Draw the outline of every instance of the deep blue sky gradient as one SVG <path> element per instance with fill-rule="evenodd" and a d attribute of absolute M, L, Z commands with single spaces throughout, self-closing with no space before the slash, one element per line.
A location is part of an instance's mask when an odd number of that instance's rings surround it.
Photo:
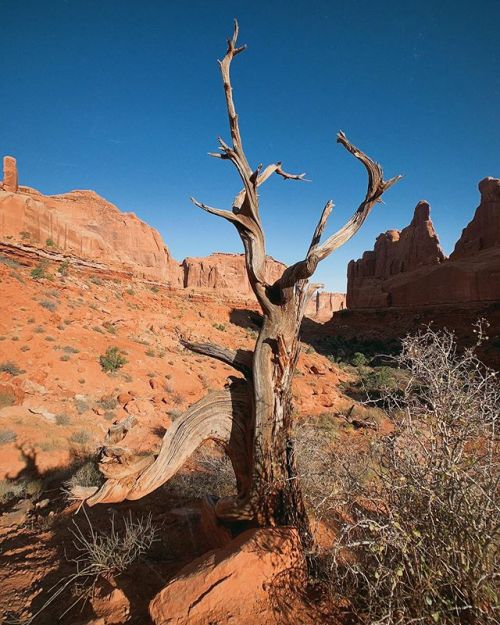
<path fill-rule="evenodd" d="M 192 195 L 209 204 L 227 209 L 240 184 L 231 164 L 205 156 L 216 147 L 216 136 L 229 137 L 223 93 L 216 58 L 222 58 L 235 15 L 240 21 L 240 39 L 249 49 L 233 62 L 233 84 L 246 151 L 252 165 L 282 160 L 287 171 L 307 171 L 311 184 L 270 180 L 261 191 L 261 207 L 268 240 L 268 253 L 290 264 L 304 254 L 322 207 L 330 197 L 336 204 L 328 232 L 341 226 L 365 194 L 366 185 L 364 169 L 333 140 L 341 128 L 352 141 L 383 164 L 387 177 L 401 172 L 406 177 L 385 195 L 385 205 L 377 205 L 359 235 L 321 264 L 315 277 L 332 290 L 344 290 L 347 261 L 372 248 L 377 233 L 409 224 L 417 200 L 427 199 L 444 249 L 448 254 L 478 204 L 477 182 L 486 175 L 500 177 L 500 1 L 385 1 L 381 3 L 366 0 L 273 2 L 132 0 L 0 0 L 0 153 L 17 156 L 22 182 L 49 194 L 88 187 L 158 228 L 176 258 L 205 255 L 217 250 L 239 252 L 242 245 L 231 225 L 192 206 L 188 198 Z"/>

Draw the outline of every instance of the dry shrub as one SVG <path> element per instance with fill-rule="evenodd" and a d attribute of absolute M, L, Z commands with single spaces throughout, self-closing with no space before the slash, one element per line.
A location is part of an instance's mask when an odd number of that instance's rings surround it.
<path fill-rule="evenodd" d="M 306 476 L 302 477 L 307 495 L 317 510 L 325 510 L 339 529 L 338 539 L 329 552 L 322 554 L 324 580 L 333 596 L 347 598 L 359 622 L 372 625 L 407 625 L 411 623 L 482 624 L 498 622 L 498 598 L 496 594 L 500 516 L 497 496 L 499 483 L 496 425 L 500 403 L 498 375 L 484 366 L 476 357 L 472 348 L 459 353 L 453 333 L 429 329 L 404 339 L 397 365 L 411 374 L 402 393 L 386 397 L 397 417 L 394 433 L 378 440 L 369 451 L 359 456 L 357 462 L 364 465 L 364 470 L 332 456 L 326 462 L 318 461 L 312 492 Z M 478 325 L 478 345 L 484 338 L 484 325 Z M 326 496 L 321 501 L 319 487 L 325 485 Z"/>
<path fill-rule="evenodd" d="M 158 529 L 152 522 L 151 514 L 133 519 L 129 512 L 129 517 L 121 517 L 121 528 L 117 527 L 114 515 L 111 519 L 110 528 L 106 531 L 99 531 L 94 528 L 84 508 L 83 508 L 88 528 L 84 530 L 74 521 L 74 529 L 70 530 L 73 537 L 73 546 L 78 555 L 72 560 L 76 568 L 75 572 L 63 578 L 54 586 L 50 589 L 48 598 L 42 606 L 25 624 L 28 625 L 51 604 L 68 588 L 73 587 L 73 596 L 77 597 L 66 610 L 61 614 L 61 618 L 81 601 L 85 602 L 92 594 L 99 578 L 105 577 L 116 576 L 128 569 L 131 565 L 147 553 L 157 538 Z"/>
<path fill-rule="evenodd" d="M 236 495 L 236 481 L 234 471 L 230 461 L 226 454 L 222 452 L 218 446 L 214 445 L 209 447 L 201 447 L 192 457 L 186 468 L 175 475 L 164 487 L 169 493 L 182 500 L 189 500 L 202 499 L 208 495 L 213 495 L 219 498 Z"/>

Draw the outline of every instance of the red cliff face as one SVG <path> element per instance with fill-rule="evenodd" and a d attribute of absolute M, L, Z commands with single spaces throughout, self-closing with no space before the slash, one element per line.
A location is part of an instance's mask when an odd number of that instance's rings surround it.
<path fill-rule="evenodd" d="M 19 187 L 18 193 L 0 191 L 0 238 L 36 247 L 49 249 L 100 263 L 111 269 L 129 272 L 140 277 L 168 282 L 175 286 L 179 284 L 180 272 L 158 232 L 140 220 L 132 213 L 124 213 L 92 191 L 73 191 L 64 195 L 45 196 L 27 187 Z"/>
<path fill-rule="evenodd" d="M 186 258 L 180 265 L 171 255 L 160 234 L 132 213 L 123 213 L 115 206 L 92 191 L 74 191 L 60 195 L 46 196 L 31 188 L 18 185 L 16 161 L 11 157 L 4 157 L 4 179 L 0 186 L 0 241 L 20 246 L 29 252 L 52 251 L 61 260 L 66 256 L 93 262 L 96 268 L 129 273 L 137 277 L 164 283 L 174 288 L 185 288 L 212 294 L 231 300 L 255 300 L 247 278 L 243 255 L 216 253 L 204 258 Z M 343 294 L 320 293 L 309 304 L 306 314 L 320 320 L 329 319 L 335 311 L 344 306 Z M 286 266 L 268 256 L 266 268 L 267 281 L 274 282 L 282 273 Z"/>
<path fill-rule="evenodd" d="M 184 288 L 200 291 L 210 292 L 231 299 L 253 300 L 254 296 L 246 274 L 244 256 L 240 254 L 215 253 L 205 257 L 198 258 L 188 257 L 182 263 Z M 345 294 L 340 293 L 318 292 L 311 300 L 306 309 L 306 315 L 320 321 L 324 321 L 330 319 L 335 311 L 345 308 Z M 271 257 L 266 258 L 266 278 L 269 283 L 274 282 L 282 275 L 285 265 Z"/>
<path fill-rule="evenodd" d="M 429 205 L 425 202 L 418 203 L 412 223 L 401 231 L 390 231 L 378 237 L 373 251 L 365 252 L 361 260 L 349 262 L 348 270 L 347 306 L 352 309 L 363 308 L 412 307 L 494 301 L 500 299 L 500 180 L 487 178 L 479 183 L 481 201 L 473 219 L 465 229 L 449 260 L 444 256 L 429 216 Z"/>
<path fill-rule="evenodd" d="M 462 235 L 456 244 L 453 252 L 449 258 L 453 260 L 473 256 L 483 250 L 500 246 L 500 180 L 489 177 L 482 180 L 479 184 L 479 189 L 481 196 L 481 201 L 472 220 L 462 232 Z"/>
<path fill-rule="evenodd" d="M 221 294 L 228 293 L 246 299 L 254 295 L 246 274 L 244 256 L 240 254 L 214 253 L 209 256 L 200 258 L 192 257 L 187 257 L 181 264 L 183 271 L 183 284 L 184 288 L 215 291 Z M 282 275 L 285 265 L 268 256 L 266 262 L 266 279 L 272 283 Z"/>
<path fill-rule="evenodd" d="M 422 267 L 441 263 L 445 259 L 430 217 L 430 208 L 428 202 L 422 201 L 417 204 L 412 221 L 403 231 L 390 230 L 380 235 L 377 239 L 373 251 L 365 252 L 361 260 L 349 262 L 348 270 L 347 306 L 351 308 L 366 307 L 384 307 L 392 305 L 391 294 L 384 287 L 386 281 L 394 276 L 410 272 Z"/>

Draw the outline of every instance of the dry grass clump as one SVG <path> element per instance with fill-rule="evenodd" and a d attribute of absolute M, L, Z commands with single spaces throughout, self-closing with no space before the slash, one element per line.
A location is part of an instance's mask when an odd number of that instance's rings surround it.
<path fill-rule="evenodd" d="M 157 539 L 158 529 L 154 524 L 150 515 L 133 519 L 130 513 L 128 517 L 122 517 L 120 529 L 112 516 L 109 529 L 100 531 L 95 529 L 84 508 L 83 508 L 88 528 L 84 530 L 74 521 L 74 529 L 70 530 L 73 537 L 73 547 L 78 555 L 71 560 L 77 569 L 74 573 L 61 579 L 50 591 L 50 596 L 38 611 L 32 615 L 28 622 L 30 623 L 51 604 L 69 587 L 73 587 L 76 600 L 61 614 L 61 618 L 81 601 L 85 602 L 92 594 L 99 578 L 119 575 L 146 554 Z"/>
<path fill-rule="evenodd" d="M 98 468 L 97 464 L 95 460 L 87 460 L 77 468 L 70 478 L 65 481 L 63 485 L 63 491 L 70 496 L 74 489 L 81 487 L 85 488 L 95 486 L 99 487 L 103 483 L 104 479 Z"/>
<path fill-rule="evenodd" d="M 118 530 L 114 515 L 111 519 L 109 531 L 95 531 L 87 515 L 88 532 L 84 532 L 75 522 L 75 528 L 72 532 L 74 538 L 73 544 L 78 553 L 77 557 L 73 560 L 77 566 L 79 576 L 93 577 L 120 574 L 150 549 L 157 536 L 157 528 L 152 521 L 151 514 L 144 517 L 139 517 L 133 520 L 131 515 L 122 518 L 121 522 L 122 528 Z"/>
<path fill-rule="evenodd" d="M 164 487 L 175 496 L 185 500 L 203 499 L 207 494 L 219 497 L 232 496 L 236 495 L 236 484 L 235 475 L 231 463 L 226 454 L 222 453 L 216 448 L 207 449 L 202 447 L 193 455 L 188 469 L 176 474 Z"/>
<path fill-rule="evenodd" d="M 381 439 L 357 459 L 358 468 L 351 458 L 329 457 L 330 464 L 312 455 L 312 488 L 306 475 L 303 479 L 306 493 L 316 509 L 325 512 L 338 529 L 338 539 L 329 551 L 321 554 L 324 581 L 334 597 L 347 598 L 359 622 L 368 625 L 406 625 L 410 623 L 476 624 L 497 623 L 498 547 L 500 536 L 498 449 L 496 427 L 500 404 L 500 391 L 497 374 L 483 366 L 471 348 L 459 353 L 452 332 L 428 330 L 404 340 L 397 365 L 409 373 L 409 380 L 403 392 L 386 398 L 397 417 L 394 433 Z M 483 328 L 478 326 L 479 342 L 484 338 Z M 326 486 L 321 500 L 321 483 Z"/>

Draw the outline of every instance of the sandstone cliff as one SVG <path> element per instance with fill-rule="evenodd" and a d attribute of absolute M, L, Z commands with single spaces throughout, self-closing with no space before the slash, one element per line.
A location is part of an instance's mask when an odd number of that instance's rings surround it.
<path fill-rule="evenodd" d="M 173 286 L 179 285 L 180 273 L 177 263 L 171 256 L 159 233 L 136 217 L 134 213 L 123 213 L 115 206 L 92 191 L 74 191 L 60 195 L 46 196 L 31 188 L 22 186 L 17 187 L 13 182 L 18 180 L 14 159 L 7 156 L 4 160 L 4 181 L 0 190 L 0 238 L 39 248 L 48 248 L 70 255 L 103 263 L 109 268 L 129 272 L 139 277 L 167 282 Z"/>
<path fill-rule="evenodd" d="M 215 253 L 204 258 L 187 257 L 181 264 L 183 271 L 183 284 L 184 288 L 198 289 L 232 293 L 239 297 L 248 298 L 254 296 L 246 274 L 244 256 L 239 254 Z M 286 266 L 271 257 L 266 258 L 266 278 L 269 282 L 273 282 L 280 277 Z"/>
<path fill-rule="evenodd" d="M 95 263 L 95 267 L 118 273 L 123 272 L 142 278 L 163 283 L 172 288 L 184 288 L 233 300 L 255 300 L 246 275 L 243 255 L 216 253 L 204 258 L 189 257 L 179 264 L 171 255 L 160 234 L 132 213 L 123 213 L 115 206 L 92 191 L 73 191 L 66 194 L 47 196 L 29 187 L 19 186 L 16 162 L 13 157 L 4 157 L 4 178 L 0 186 L 0 240 L 6 244 L 22 246 L 26 253 L 52 252 L 53 260 L 62 260 L 66 257 Z M 306 314 L 320 320 L 330 319 L 334 311 L 344 308 L 345 298 L 342 293 L 318 293 L 308 306 Z M 271 283 L 280 276 L 285 266 L 269 256 L 267 262 L 267 278 Z"/>
<path fill-rule="evenodd" d="M 360 260 L 350 262 L 348 268 L 347 307 L 351 309 L 366 308 L 413 307 L 495 301 L 500 299 L 500 179 L 486 178 L 479 183 L 481 201 L 473 219 L 465 229 L 449 259 L 445 259 L 429 216 L 429 205 L 425 202 L 418 203 L 412 223 L 400 232 L 396 230 L 388 231 L 378 237 L 373 251 L 365 252 Z"/>

